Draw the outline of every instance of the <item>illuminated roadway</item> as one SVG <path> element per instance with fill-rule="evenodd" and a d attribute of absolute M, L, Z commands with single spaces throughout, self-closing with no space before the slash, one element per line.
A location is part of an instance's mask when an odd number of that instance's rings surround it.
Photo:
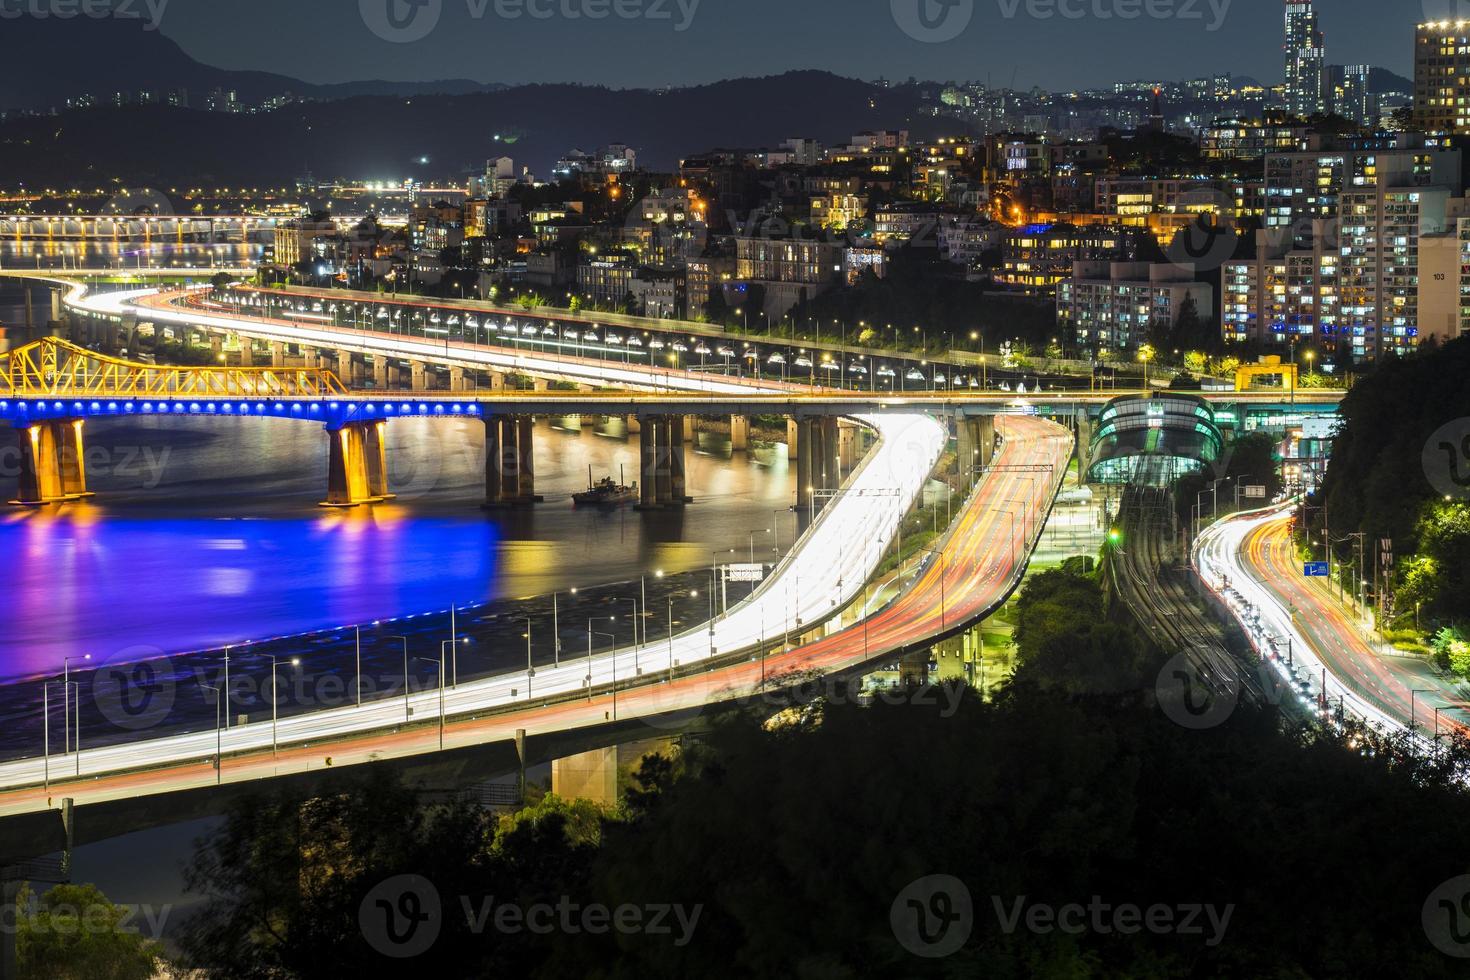
<path fill-rule="evenodd" d="M 1065 430 L 1041 419 L 1013 416 L 999 420 L 1003 440 L 993 468 L 962 510 L 941 555 L 927 558 L 922 574 L 896 602 L 848 629 L 787 652 L 768 652 L 783 636 L 809 632 L 860 594 L 948 440 L 943 426 L 924 414 L 855 415 L 879 433 L 879 441 L 844 487 L 752 597 L 698 630 L 591 658 L 564 656 L 560 665 L 462 683 L 444 694 L 444 711 L 450 719 L 445 746 L 478 743 L 522 727 L 535 733 L 702 706 L 756 688 L 762 672 L 835 669 L 879 660 L 953 630 L 1003 598 L 1017 579 L 1067 465 L 1072 439 Z M 231 728 L 224 734 L 225 776 L 228 782 L 324 766 L 329 753 L 337 765 L 437 748 L 438 731 L 439 691 L 428 692 L 279 719 L 276 738 L 283 747 L 277 760 L 271 757 L 272 725 L 265 721 Z M 216 780 L 207 760 L 215 751 L 215 730 L 92 749 L 50 758 L 51 794 L 36 786 L 47 778 L 47 761 L 36 757 L 0 765 L 0 786 L 33 787 L 0 795 L 0 814 L 44 807 L 61 779 L 80 770 L 81 780 L 64 788 L 79 803 L 206 785 Z M 650 384 L 648 371 L 524 354 L 557 373 L 576 375 L 592 367 L 605 382 Z M 724 393 L 748 391 L 754 382 L 660 372 L 657 385 Z M 668 681 L 669 671 L 737 651 L 759 652 L 763 639 L 768 656 Z M 96 309 L 121 310 L 125 294 L 83 297 L 74 291 L 67 302 Z M 602 689 L 632 682 L 641 673 L 648 684 L 610 694 Z M 417 728 L 396 733 L 410 705 Z M 326 739 L 331 747 L 304 749 L 295 744 Z M 477 717 L 491 711 L 507 712 L 491 720 Z M 554 697 L 561 703 L 532 707 Z"/>
<path fill-rule="evenodd" d="M 1444 710 L 1447 705 L 1464 705 L 1464 699 L 1418 658 L 1386 655 L 1368 639 L 1364 628 L 1335 597 L 1328 579 L 1306 577 L 1291 536 L 1292 504 L 1220 521 L 1203 532 L 1196 546 L 1195 560 L 1207 585 L 1220 592 L 1224 580 L 1259 611 L 1265 631 L 1278 637 L 1281 660 L 1286 658 L 1285 637 L 1292 637 L 1292 657 L 1300 676 L 1309 681 L 1311 697 L 1320 698 L 1325 667 L 1328 701 L 1343 697 L 1346 710 L 1390 731 L 1408 726 L 1411 697 L 1415 701 L 1414 720 L 1421 733 L 1431 727 L 1434 707 L 1440 707 L 1440 730 L 1470 730 Z"/>

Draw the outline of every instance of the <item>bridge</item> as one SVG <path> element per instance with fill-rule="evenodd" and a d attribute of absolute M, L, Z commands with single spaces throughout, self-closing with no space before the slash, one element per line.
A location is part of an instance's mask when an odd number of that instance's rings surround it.
<path fill-rule="evenodd" d="M 278 728 L 255 721 L 231 729 L 142 738 L 126 745 L 83 747 L 71 754 L 64 778 L 41 757 L 0 765 L 0 814 L 39 810 L 59 791 L 88 804 L 322 770 L 323 747 L 339 766 L 512 738 L 517 734 L 601 729 L 632 717 L 648 719 L 758 692 L 785 678 L 859 670 L 929 646 L 981 617 L 1014 589 L 1040 534 L 1075 440 L 1068 431 L 1042 419 L 1038 399 L 993 392 L 854 392 L 763 378 L 734 378 L 681 368 L 668 370 L 548 350 L 508 350 L 500 346 L 179 308 L 169 294 L 88 294 L 74 289 L 66 304 L 83 315 L 81 329 L 115 329 L 127 317 L 145 316 L 220 340 L 242 337 L 311 352 L 314 362 L 271 364 L 259 378 L 302 370 L 329 386 L 319 353 L 429 362 L 508 380 L 515 374 L 638 390 L 557 392 L 538 379 L 529 391 L 488 384 L 485 390 L 364 391 L 351 385 L 318 394 L 136 394 L 131 378 L 152 366 L 131 362 L 85 396 L 62 385 L 9 398 L 79 429 L 88 419 L 133 413 L 279 417 L 366 430 L 407 414 L 482 418 L 503 447 L 519 442 L 524 412 L 625 410 L 641 420 L 646 460 L 653 459 L 655 504 L 680 505 L 673 497 L 679 413 L 787 413 L 805 450 L 811 501 L 826 500 L 796 546 L 750 598 L 702 629 L 607 655 L 406 696 L 395 703 L 372 702 L 283 719 Z M 953 427 L 970 492 L 956 520 L 896 599 L 875 609 L 866 599 L 867 582 L 949 440 L 943 418 Z M 350 504 L 373 493 L 370 446 L 338 436 L 329 466 Z M 866 457 L 845 468 L 841 454 L 843 421 L 872 429 L 878 440 Z M 487 503 L 506 494 L 504 461 L 522 451 L 487 453 Z M 1056 414 L 1102 407 L 1103 395 L 1079 392 Z M 70 374 L 77 385 L 104 369 L 87 367 Z M 186 378 L 172 383 L 199 387 L 224 383 Z M 1269 404 L 1281 395 L 1242 393 Z M 515 471 L 517 498 L 527 485 Z"/>

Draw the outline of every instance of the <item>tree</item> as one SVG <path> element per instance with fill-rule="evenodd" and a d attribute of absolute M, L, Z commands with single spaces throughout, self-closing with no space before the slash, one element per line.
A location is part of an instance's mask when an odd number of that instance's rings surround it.
<path fill-rule="evenodd" d="M 56 885 L 33 903 L 29 889 L 24 887 L 17 901 L 16 939 L 18 963 L 21 977 L 49 980 L 148 980 L 156 975 L 163 963 L 160 945 L 140 934 L 141 923 L 132 922 L 129 910 L 111 903 L 95 885 Z"/>

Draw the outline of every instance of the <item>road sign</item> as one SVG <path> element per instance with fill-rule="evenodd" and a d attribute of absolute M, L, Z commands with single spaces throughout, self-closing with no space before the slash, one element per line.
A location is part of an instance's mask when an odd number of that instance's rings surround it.
<path fill-rule="evenodd" d="M 1259 485 L 1247 485 L 1243 488 L 1245 497 L 1249 499 L 1264 499 L 1266 496 L 1266 487 Z"/>
<path fill-rule="evenodd" d="M 733 582 L 760 582 L 765 576 L 765 565 L 761 564 L 732 564 L 725 566 L 727 580 Z"/>
<path fill-rule="evenodd" d="M 1304 575 L 1307 577 L 1329 577 L 1330 571 L 1328 562 L 1307 562 L 1304 566 Z"/>

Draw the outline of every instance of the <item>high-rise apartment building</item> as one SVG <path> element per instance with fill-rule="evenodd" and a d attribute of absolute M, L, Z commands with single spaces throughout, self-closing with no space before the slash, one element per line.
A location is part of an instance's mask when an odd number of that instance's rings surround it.
<path fill-rule="evenodd" d="M 1304 117 L 1326 111 L 1324 83 L 1325 63 L 1325 45 L 1323 35 L 1319 28 L 1312 0 L 1287 0 L 1285 7 L 1286 40 L 1285 47 L 1285 93 L 1288 112 Z"/>
<path fill-rule="evenodd" d="M 1419 129 L 1430 132 L 1470 132 L 1470 78 L 1470 21 L 1439 21 L 1419 24 L 1416 31 L 1415 54 L 1415 91 L 1413 108 L 1415 124 Z"/>

